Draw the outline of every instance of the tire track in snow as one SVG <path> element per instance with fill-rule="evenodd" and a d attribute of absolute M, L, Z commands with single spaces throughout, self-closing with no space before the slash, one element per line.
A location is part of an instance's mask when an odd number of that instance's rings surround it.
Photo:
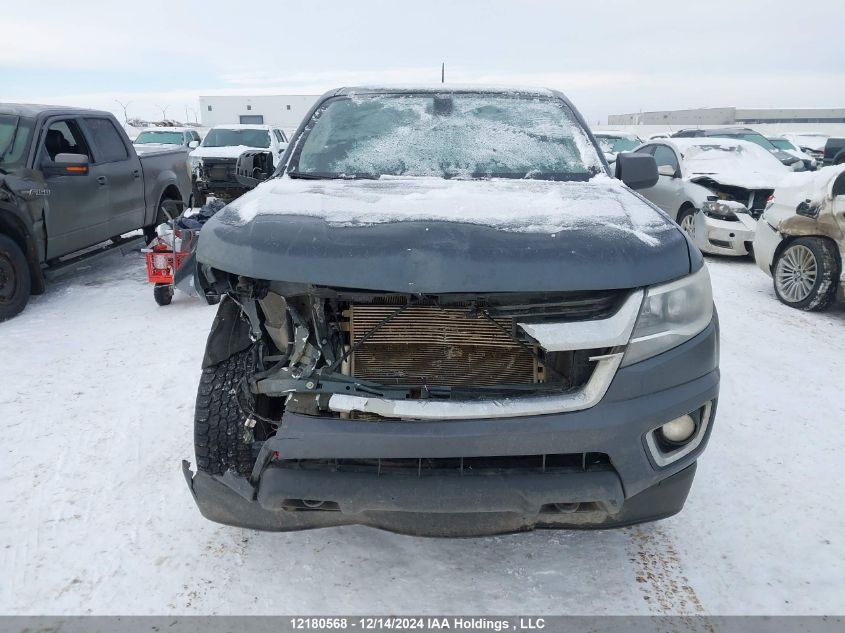
<path fill-rule="evenodd" d="M 659 525 L 647 525 L 626 528 L 630 536 L 629 547 L 629 558 L 634 567 L 636 580 L 643 598 L 653 613 L 660 615 L 700 615 L 707 614 L 705 608 L 684 573 L 679 555 L 669 534 Z"/>

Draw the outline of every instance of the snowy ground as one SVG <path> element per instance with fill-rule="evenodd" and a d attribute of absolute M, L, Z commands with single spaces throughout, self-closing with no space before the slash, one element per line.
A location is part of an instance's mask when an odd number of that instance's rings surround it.
<path fill-rule="evenodd" d="M 63 614 L 412 612 L 617 614 L 622 613 L 800 614 L 845 612 L 845 518 L 839 481 L 845 444 L 845 309 L 808 315 L 782 306 L 773 296 L 770 281 L 749 261 L 709 260 L 722 327 L 722 394 L 715 429 L 684 512 L 657 524 L 613 531 L 532 533 L 493 538 L 442 540 L 405 537 L 358 526 L 279 535 L 218 526 L 200 518 L 181 475 L 180 459 L 192 456 L 192 408 L 203 345 L 214 310 L 182 295 L 168 308 L 156 307 L 138 255 L 111 255 L 93 271 L 74 274 L 34 300 L 23 315 L 0 326 L 0 537 L 3 577 L 0 587 L 0 613 Z"/>

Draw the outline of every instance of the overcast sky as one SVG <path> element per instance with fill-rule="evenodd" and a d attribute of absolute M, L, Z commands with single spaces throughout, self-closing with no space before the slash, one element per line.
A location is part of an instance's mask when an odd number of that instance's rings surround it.
<path fill-rule="evenodd" d="M 447 81 L 548 86 L 564 91 L 592 124 L 612 113 L 702 106 L 788 107 L 845 106 L 845 2 L 841 0 L 620 1 L 614 0 L 567 1 L 371 0 L 272 2 L 193 1 L 81 2 L 33 0 L 5 4 L 0 25 L 0 101 L 32 101 L 105 108 L 123 114 L 115 100 L 130 101 L 129 116 L 161 117 L 158 106 L 167 106 L 167 116 L 184 119 L 187 107 L 197 110 L 199 94 L 317 94 L 342 84 L 439 82 L 440 62 L 445 60 Z"/>

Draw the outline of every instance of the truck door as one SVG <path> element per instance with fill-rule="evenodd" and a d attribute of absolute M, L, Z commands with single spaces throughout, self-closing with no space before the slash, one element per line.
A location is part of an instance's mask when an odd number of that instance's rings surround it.
<path fill-rule="evenodd" d="M 109 200 L 110 236 L 117 236 L 141 228 L 145 219 L 144 181 L 140 160 L 132 148 L 128 147 L 124 139 L 111 120 L 105 117 L 84 117 L 83 122 L 87 135 L 93 146 L 99 176 L 105 179 Z"/>
<path fill-rule="evenodd" d="M 53 259 L 108 239 L 110 235 L 108 193 L 101 179 L 102 175 L 95 165 L 91 165 L 86 175 L 66 175 L 45 173 L 45 182 L 49 191 L 45 206 L 45 227 L 47 235 L 47 259 Z M 76 119 L 72 117 L 49 119 L 39 140 L 37 163 L 38 167 L 54 160 L 59 153 L 85 154 L 93 161 L 92 153 Z"/>

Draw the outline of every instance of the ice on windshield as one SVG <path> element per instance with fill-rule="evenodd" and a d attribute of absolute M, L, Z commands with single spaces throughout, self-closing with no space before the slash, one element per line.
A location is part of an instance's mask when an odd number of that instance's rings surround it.
<path fill-rule="evenodd" d="M 599 157 L 569 110 L 561 101 L 548 98 L 476 94 L 464 95 L 379 95 L 334 99 L 316 116 L 291 172 L 332 177 L 377 177 L 381 175 L 460 178 L 526 178 L 564 180 L 586 180 L 601 169 Z"/>

